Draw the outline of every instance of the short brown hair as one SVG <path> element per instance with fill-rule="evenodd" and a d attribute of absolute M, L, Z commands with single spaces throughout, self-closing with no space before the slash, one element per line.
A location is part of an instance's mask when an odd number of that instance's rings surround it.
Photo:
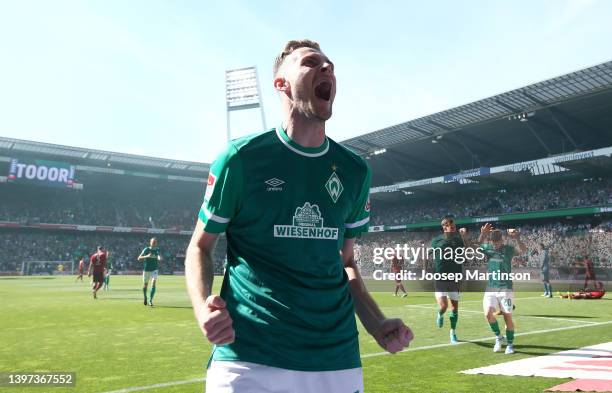
<path fill-rule="evenodd" d="M 452 216 L 445 216 L 441 221 L 441 226 L 443 226 L 450 223 L 454 222 L 454 217 Z"/>
<path fill-rule="evenodd" d="M 317 42 L 306 39 L 301 40 L 292 40 L 287 42 L 284 47 L 282 51 L 275 59 L 273 69 L 273 74 L 275 77 L 282 64 L 287 56 L 297 49 L 305 47 L 314 49 L 318 51 L 321 51 L 319 44 Z"/>

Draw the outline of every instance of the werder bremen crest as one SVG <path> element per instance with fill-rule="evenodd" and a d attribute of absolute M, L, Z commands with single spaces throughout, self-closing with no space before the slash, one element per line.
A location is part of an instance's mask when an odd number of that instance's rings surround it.
<path fill-rule="evenodd" d="M 334 171 L 330 177 L 326 182 L 325 187 L 328 192 L 334 203 L 336 203 L 340 196 L 344 188 L 340 180 L 335 171 Z"/>

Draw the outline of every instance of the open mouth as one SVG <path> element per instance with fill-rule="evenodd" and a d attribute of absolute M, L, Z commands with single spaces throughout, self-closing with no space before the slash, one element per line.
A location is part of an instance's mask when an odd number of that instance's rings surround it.
<path fill-rule="evenodd" d="M 316 97 L 323 100 L 328 101 L 329 101 L 331 97 L 331 93 L 332 85 L 329 81 L 321 81 L 315 88 L 314 92 Z"/>

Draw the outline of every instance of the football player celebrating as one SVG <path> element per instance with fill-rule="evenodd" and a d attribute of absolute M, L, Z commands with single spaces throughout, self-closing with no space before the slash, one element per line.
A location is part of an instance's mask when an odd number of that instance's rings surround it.
<path fill-rule="evenodd" d="M 482 245 L 483 252 L 487 258 L 487 272 L 489 276 L 488 283 L 483 300 L 483 310 L 490 327 L 496 336 L 493 352 L 500 352 L 504 340 L 494 313 L 498 307 L 501 312 L 505 321 L 507 346 L 504 353 L 509 354 L 514 353 L 514 325 L 512 317 L 513 305 L 513 283 L 509 276 L 512 269 L 512 259 L 518 253 L 524 253 L 527 249 L 526 245 L 521 241 L 518 230 L 514 229 L 508 229 L 508 239 L 504 241 L 501 230 L 494 230 L 491 224 L 487 223 L 481 229 L 479 241 Z M 484 243 L 488 236 L 491 242 Z"/>
<path fill-rule="evenodd" d="M 458 232 L 454 219 L 450 216 L 446 216 L 441 220 L 442 234 L 432 239 L 431 248 L 437 251 L 434 253 L 435 265 L 435 273 L 448 274 L 455 274 L 463 272 L 463 265 L 456 262 L 454 257 L 450 257 L 446 250 L 450 248 L 455 256 L 455 250 L 465 247 L 465 242 L 463 238 L 465 230 Z M 435 297 L 439 308 L 437 313 L 436 324 L 439 328 L 443 328 L 444 314 L 448 307 L 448 301 L 450 297 L 451 309 L 449 317 L 451 327 L 450 332 L 450 340 L 451 344 L 458 344 L 456 331 L 459 315 L 459 301 L 460 283 L 454 280 L 438 280 L 434 281 Z"/>
<path fill-rule="evenodd" d="M 334 65 L 314 41 L 289 41 L 275 61 L 273 85 L 281 100 L 283 117 L 280 125 L 269 131 L 231 141 L 227 149 L 211 166 L 204 202 L 188 249 L 185 264 L 187 286 L 198 325 L 207 339 L 215 345 L 206 378 L 206 391 L 251 393 L 299 391 L 303 393 L 364 391 L 355 312 L 365 328 L 383 349 L 395 353 L 407 346 L 413 337 L 410 329 L 399 319 L 386 317 L 366 289 L 354 257 L 354 244 L 357 236 L 368 229 L 370 208 L 369 202 L 370 172 L 365 160 L 326 136 L 325 123 L 331 116 L 336 87 Z M 212 254 L 218 235 L 223 232 L 227 234 L 228 262 L 220 294 L 212 294 L 213 268 Z"/>

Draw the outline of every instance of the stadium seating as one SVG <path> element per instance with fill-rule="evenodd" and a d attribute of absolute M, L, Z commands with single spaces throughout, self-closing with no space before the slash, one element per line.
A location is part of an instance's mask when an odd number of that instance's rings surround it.
<path fill-rule="evenodd" d="M 38 189 L 35 193 L 31 187 L 0 187 L 0 199 L 3 203 L 0 207 L 0 221 L 13 221 L 23 223 L 43 223 L 120 226 L 129 227 L 164 228 L 192 230 L 195 223 L 202 196 L 199 188 L 194 192 L 170 192 L 166 190 L 157 191 L 152 187 L 134 192 L 122 191 L 115 188 L 102 192 L 95 190 L 74 191 L 62 189 Z"/>
<path fill-rule="evenodd" d="M 541 183 L 537 185 L 501 190 L 482 192 L 457 193 L 445 198 L 408 199 L 399 206 L 385 206 L 382 210 L 376 203 L 372 203 L 373 218 L 372 225 L 390 225 L 438 219 L 446 215 L 452 215 L 456 217 L 470 217 L 562 208 L 612 204 L 612 178 L 606 178 L 586 181 L 578 180 L 559 182 L 551 184 Z"/>
<path fill-rule="evenodd" d="M 603 269 L 612 269 L 612 221 L 606 221 L 596 226 L 586 224 L 564 225 L 559 223 L 532 225 L 512 226 L 520 230 L 528 251 L 524 254 L 516 256 L 515 263 L 522 267 L 540 268 L 540 262 L 534 254 L 538 243 L 543 243 L 549 248 L 551 255 L 551 267 L 561 274 L 570 274 L 571 266 L 578 258 L 583 259 L 585 255 L 591 259 L 595 267 Z M 356 259 L 364 275 L 370 275 L 375 267 L 373 262 L 374 248 L 394 247 L 398 244 L 402 245 L 406 244 L 410 247 L 430 246 L 432 238 L 441 232 L 387 232 L 369 233 L 358 240 L 356 247 Z M 416 263 L 419 268 L 431 268 L 433 261 L 429 259 L 420 259 Z M 477 227 L 468 232 L 467 238 L 474 242 L 478 234 Z M 465 262 L 464 266 L 470 267 L 478 266 L 483 263 L 473 260 Z M 384 267 L 390 269 L 390 261 L 386 261 Z"/>
<path fill-rule="evenodd" d="M 0 239 L 0 271 L 9 272 L 16 272 L 21 271 L 21 264 L 25 261 L 78 261 L 82 256 L 87 257 L 94 252 L 97 245 L 102 245 L 110 252 L 110 256 L 115 271 L 121 272 L 142 270 L 142 263 L 136 260 L 142 250 L 148 243 L 151 235 L 117 235 L 90 233 L 52 233 L 40 232 L 32 233 L 20 231 L 18 232 L 3 232 Z M 189 239 L 187 236 L 157 236 L 162 253 L 163 261 L 160 265 L 161 273 L 170 273 L 184 270 L 183 263 Z M 213 257 L 217 274 L 222 273 L 225 253 L 225 238 L 221 236 Z M 43 273 L 48 273 L 43 265 L 36 267 Z M 89 264 L 86 258 L 86 267 Z"/>
<path fill-rule="evenodd" d="M 201 200 L 201 189 L 158 189 L 159 184 L 135 191 L 112 189 L 104 193 L 99 190 L 79 191 L 48 189 L 43 193 L 33 193 L 30 187 L 0 187 L 0 221 L 10 221 L 22 224 L 48 223 L 179 229 L 192 231 Z M 400 206 L 372 203 L 372 225 L 389 225 L 439 219 L 448 213 L 458 217 L 468 217 L 568 207 L 576 207 L 612 204 L 612 179 L 595 179 L 590 181 L 575 180 L 494 191 L 454 194 L 452 198 L 445 197 L 422 200 L 408 200 Z M 125 235 L 82 232 L 32 231 L 23 228 L 19 230 L 3 230 L 0 239 L 0 272 L 20 272 L 22 262 L 37 260 L 76 261 L 82 256 L 91 254 L 98 244 L 104 244 L 111 252 L 116 271 L 136 271 L 142 267 L 136 258 L 152 235 L 138 234 Z M 529 250 L 534 250 L 539 241 L 551 246 L 552 265 L 568 267 L 578 256 L 588 254 L 597 267 L 612 268 L 612 226 L 608 220 L 595 228 L 589 224 L 567 225 L 557 222 L 521 226 Z M 357 256 L 365 275 L 372 269 L 372 248 L 406 243 L 413 246 L 430 243 L 432 237 L 440 232 L 388 232 L 367 234 L 357 242 Z M 184 235 L 159 235 L 159 241 L 164 253 L 165 263 L 161 265 L 164 272 L 181 271 L 185 252 L 189 238 Z M 222 273 L 225 254 L 225 241 L 223 237 L 214 256 L 216 274 Z M 522 266 L 537 267 L 537 259 L 528 253 L 517 257 Z M 36 268 L 44 272 L 44 265 Z"/>

